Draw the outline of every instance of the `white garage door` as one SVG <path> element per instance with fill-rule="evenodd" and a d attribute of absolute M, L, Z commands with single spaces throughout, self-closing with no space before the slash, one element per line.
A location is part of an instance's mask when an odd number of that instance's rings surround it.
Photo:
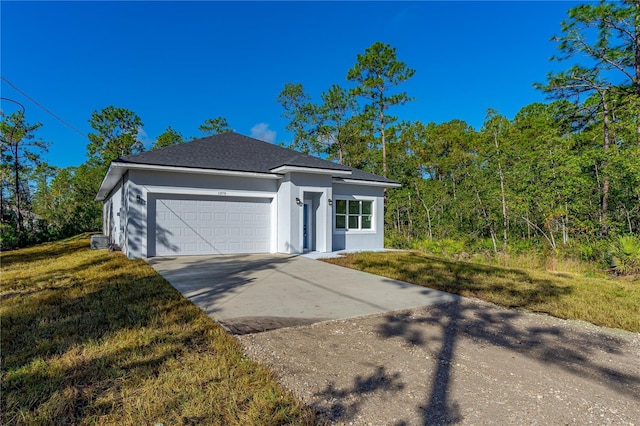
<path fill-rule="evenodd" d="M 268 253 L 270 249 L 271 208 L 270 199 L 252 198 L 207 197 L 172 196 L 165 198 L 157 198 L 155 202 L 155 255 L 174 255 L 223 254 L 248 253 Z"/>

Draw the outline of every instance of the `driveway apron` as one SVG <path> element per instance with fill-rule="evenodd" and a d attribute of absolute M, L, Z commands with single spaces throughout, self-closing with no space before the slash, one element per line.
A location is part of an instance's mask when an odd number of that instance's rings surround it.
<path fill-rule="evenodd" d="M 228 255 L 224 256 L 200 256 L 160 257 L 148 259 L 149 264 L 188 299 L 234 334 L 242 334 L 298 325 L 309 324 L 331 319 L 342 319 L 436 304 L 456 300 L 457 296 L 299 256 L 281 255 Z"/>

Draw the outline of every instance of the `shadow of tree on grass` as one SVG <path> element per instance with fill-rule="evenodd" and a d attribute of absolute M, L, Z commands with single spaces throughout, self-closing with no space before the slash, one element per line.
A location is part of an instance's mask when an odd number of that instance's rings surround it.
<path fill-rule="evenodd" d="M 401 252 L 379 256 L 357 257 L 353 262 L 353 266 L 357 269 L 424 286 L 429 288 L 469 297 L 485 296 L 493 294 L 497 294 L 504 306 L 528 308 L 542 302 L 546 302 L 571 293 L 572 289 L 571 285 L 544 278 L 538 278 L 523 270 L 471 263 L 453 261 L 415 253 Z M 334 263 L 342 264 L 340 260 Z M 513 286 L 517 282 L 519 286 Z"/>
<path fill-rule="evenodd" d="M 89 238 L 90 233 L 86 233 L 60 241 L 48 243 L 34 247 L 30 247 L 17 250 L 3 251 L 0 257 L 0 263 L 3 268 L 7 268 L 17 263 L 35 262 L 43 260 L 52 260 L 61 256 L 66 256 L 86 249 L 88 245 L 87 241 Z"/>
<path fill-rule="evenodd" d="M 298 418 L 305 415 L 287 395 L 277 388 L 264 368 L 244 361 L 237 343 L 141 260 L 127 260 L 123 254 L 88 250 L 88 241 L 60 252 L 56 263 L 38 266 L 27 275 L 20 272 L 23 265 L 2 271 L 20 278 L 3 300 L 0 319 L 2 323 L 0 376 L 1 398 L 0 424 L 11 424 L 15 422 L 49 424 L 79 424 L 122 412 L 123 389 L 147 383 L 150 389 L 157 383 L 157 391 L 166 395 L 155 409 L 131 413 L 131 419 L 146 419 L 142 423 L 153 423 L 150 419 L 190 412 L 189 407 L 202 403 L 188 398 L 171 384 L 189 382 L 203 398 L 213 400 L 207 405 L 201 405 L 199 413 L 205 412 L 207 422 L 219 415 L 218 423 L 228 423 L 230 419 L 255 416 L 265 418 Z M 172 376 L 171 370 L 181 369 L 186 359 L 197 367 L 185 371 L 181 377 Z M 136 388 L 136 399 L 154 399 L 155 395 L 146 395 Z M 262 395 L 263 405 L 256 408 L 253 395 Z M 214 375 L 209 385 L 199 376 Z M 171 395 L 182 395 L 183 400 L 170 401 Z M 227 409 L 211 410 L 216 405 L 228 405 Z M 143 407 L 147 400 L 129 403 Z M 201 417 L 186 416 L 187 423 Z"/>

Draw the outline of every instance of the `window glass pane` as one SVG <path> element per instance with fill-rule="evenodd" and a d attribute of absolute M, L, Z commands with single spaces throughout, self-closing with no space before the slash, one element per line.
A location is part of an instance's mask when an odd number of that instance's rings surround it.
<path fill-rule="evenodd" d="M 372 201 L 362 201 L 362 214 L 372 215 Z"/>
<path fill-rule="evenodd" d="M 372 216 L 368 215 L 364 215 L 363 217 L 362 215 L 362 229 L 371 229 Z"/>
<path fill-rule="evenodd" d="M 359 216 L 349 216 L 349 229 L 359 229 Z"/>
<path fill-rule="evenodd" d="M 336 214 L 346 214 L 346 200 L 336 200 Z"/>
<path fill-rule="evenodd" d="M 346 216 L 342 215 L 336 215 L 336 229 L 345 229 L 346 221 Z"/>
<path fill-rule="evenodd" d="M 360 201 L 354 200 L 349 200 L 349 214 L 359 214 L 360 212 Z"/>

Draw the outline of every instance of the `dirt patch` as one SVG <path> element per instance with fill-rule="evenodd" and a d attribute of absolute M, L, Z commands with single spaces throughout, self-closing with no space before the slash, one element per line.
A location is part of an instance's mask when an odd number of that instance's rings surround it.
<path fill-rule="evenodd" d="M 353 319 L 332 321 L 294 328 L 288 328 L 237 337 L 248 355 L 272 368 L 282 384 L 334 424 L 372 425 L 455 424 L 637 424 L 640 417 L 640 334 L 598 327 L 590 324 L 504 309 L 476 300 L 462 299 L 451 303 Z"/>

